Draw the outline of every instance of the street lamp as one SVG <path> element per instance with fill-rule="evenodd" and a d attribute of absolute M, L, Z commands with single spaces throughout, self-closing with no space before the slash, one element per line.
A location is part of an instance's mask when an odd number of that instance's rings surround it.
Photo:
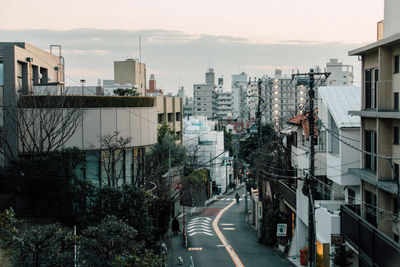
<path fill-rule="evenodd" d="M 86 82 L 86 80 L 85 79 L 81 79 L 80 82 L 82 86 L 82 97 L 84 94 L 84 86 Z"/>

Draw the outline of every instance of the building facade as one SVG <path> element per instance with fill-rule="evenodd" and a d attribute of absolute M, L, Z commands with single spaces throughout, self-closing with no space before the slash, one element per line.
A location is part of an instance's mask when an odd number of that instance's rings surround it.
<path fill-rule="evenodd" d="M 129 84 L 135 87 L 141 96 L 146 96 L 146 67 L 145 63 L 142 63 L 137 60 L 132 59 L 128 59 L 124 61 L 114 61 L 114 84 L 124 85 Z"/>
<path fill-rule="evenodd" d="M 194 107 L 193 112 L 195 116 L 205 116 L 209 119 L 213 118 L 216 111 L 216 105 L 215 100 L 216 96 L 215 87 L 216 89 L 215 82 L 215 77 L 213 69 L 209 69 L 205 76 L 205 84 L 193 84 Z"/>
<path fill-rule="evenodd" d="M 55 55 L 24 42 L 0 42 L 0 100 L 2 108 L 0 111 L 0 137 L 2 145 L 8 144 L 10 152 L 16 157 L 18 153 L 16 132 L 13 125 L 12 117 L 16 116 L 17 101 L 19 96 L 38 92 L 52 94 L 58 94 L 63 93 L 64 87 L 64 59 L 61 54 Z M 4 163 L 4 157 L 0 161 Z M 51 46 L 51 49 L 55 46 Z"/>
<path fill-rule="evenodd" d="M 345 65 L 341 62 L 339 62 L 337 58 L 332 58 L 329 60 L 331 61 L 326 64 L 326 71 L 331 73 L 328 78 L 326 82 L 327 87 L 328 86 L 348 86 L 353 85 L 354 76 L 353 73 L 353 66 L 351 65 Z"/>
<path fill-rule="evenodd" d="M 179 139 L 180 143 L 184 144 L 183 143 L 183 136 L 182 132 L 183 126 L 183 99 L 179 97 L 159 96 L 155 97 L 156 101 L 157 113 L 157 119 L 158 127 L 165 123 L 169 126 L 171 130 L 173 130 Z"/>
<path fill-rule="evenodd" d="M 233 106 L 232 107 L 232 116 L 234 119 L 241 118 L 243 119 L 245 115 L 242 111 L 246 110 L 246 89 L 248 82 L 248 76 L 246 73 L 242 72 L 242 73 L 236 75 L 232 75 L 231 78 L 231 82 L 232 102 Z"/>

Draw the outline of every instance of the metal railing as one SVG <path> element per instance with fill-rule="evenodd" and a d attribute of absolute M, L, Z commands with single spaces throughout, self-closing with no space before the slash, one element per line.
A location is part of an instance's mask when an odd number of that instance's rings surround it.
<path fill-rule="evenodd" d="M 356 249 L 359 253 L 359 260 L 360 266 L 400 266 L 400 245 L 396 243 L 356 213 L 349 207 L 346 205 L 341 205 L 341 229 L 344 240 Z"/>

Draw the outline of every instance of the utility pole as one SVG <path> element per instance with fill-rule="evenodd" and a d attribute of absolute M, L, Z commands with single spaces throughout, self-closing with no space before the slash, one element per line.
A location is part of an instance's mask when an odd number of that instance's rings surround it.
<path fill-rule="evenodd" d="M 85 79 L 81 79 L 80 81 L 82 88 L 82 97 L 84 94 L 84 86 L 86 82 L 86 80 Z"/>
<path fill-rule="evenodd" d="M 309 112 L 308 116 L 309 124 L 309 146 L 310 150 L 309 165 L 309 173 L 306 179 L 308 186 L 308 257 L 309 267 L 316 267 L 316 243 L 315 210 L 314 204 L 315 190 L 316 187 L 315 182 L 315 147 L 314 149 L 315 141 L 315 120 L 314 101 L 315 93 L 314 88 L 315 76 L 324 76 L 326 81 L 330 74 L 326 72 L 322 73 L 318 72 L 319 73 L 314 72 L 314 69 L 310 69 L 310 73 L 298 74 L 293 74 L 292 79 L 297 76 L 302 76 L 307 79 L 302 80 L 304 84 L 309 86 Z"/>
<path fill-rule="evenodd" d="M 247 199 L 248 201 L 247 190 L 247 170 L 248 164 L 246 163 L 244 163 L 244 171 L 245 187 L 245 212 L 247 217 L 248 211 L 248 206 Z"/>
<path fill-rule="evenodd" d="M 261 92 L 262 80 L 258 78 L 258 97 L 257 112 L 256 116 L 257 124 L 257 138 L 258 142 L 257 147 L 257 154 L 261 153 L 260 152 L 261 144 L 261 112 L 260 108 L 261 100 Z M 259 209 L 262 209 L 263 197 L 263 187 L 262 178 L 259 171 L 258 173 L 257 171 L 258 189 L 258 201 L 261 206 Z M 259 212 L 258 217 L 259 215 L 258 222 L 258 242 L 261 243 L 262 241 L 262 230 L 263 220 L 262 215 L 261 217 Z"/>

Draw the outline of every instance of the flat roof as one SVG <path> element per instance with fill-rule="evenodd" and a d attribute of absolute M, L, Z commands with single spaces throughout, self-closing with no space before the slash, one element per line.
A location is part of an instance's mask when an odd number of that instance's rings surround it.
<path fill-rule="evenodd" d="M 398 44 L 400 44 L 400 33 L 398 33 L 393 35 L 362 47 L 349 51 L 348 54 L 350 56 L 358 55 L 362 55 L 373 51 L 382 46 L 388 46 Z"/>

